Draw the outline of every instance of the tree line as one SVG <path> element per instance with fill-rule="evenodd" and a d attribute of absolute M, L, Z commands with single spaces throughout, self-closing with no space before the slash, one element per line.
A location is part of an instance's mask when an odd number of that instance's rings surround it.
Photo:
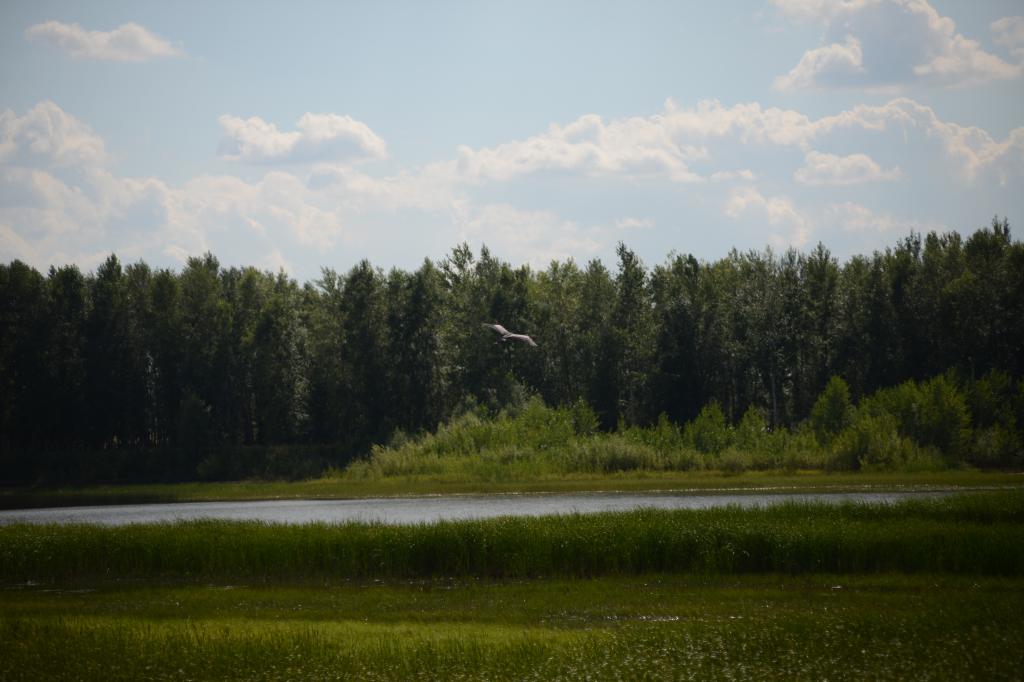
<path fill-rule="evenodd" d="M 416 271 L 382 270 L 364 260 L 343 274 L 327 267 L 317 281 L 301 284 L 284 274 L 221 265 L 213 254 L 190 258 L 180 271 L 122 262 L 113 254 L 92 274 L 68 264 L 42 273 L 20 261 L 0 266 L 0 480 L 24 480 L 82 459 L 83 453 L 104 453 L 133 476 L 191 477 L 210 453 L 245 458 L 247 452 L 277 452 L 285 469 L 301 459 L 339 465 L 400 433 L 423 433 L 470 406 L 492 413 L 536 395 L 549 405 L 589 404 L 603 429 L 655 424 L 661 415 L 681 425 L 714 401 L 733 424 L 753 406 L 763 409 L 769 428 L 791 427 L 807 419 L 831 376 L 843 377 L 854 401 L 885 387 L 947 373 L 973 380 L 995 369 L 1018 380 L 1024 367 L 1024 244 L 1013 240 L 1005 218 L 964 238 L 956 232 L 907 235 L 890 248 L 839 262 L 822 243 L 809 252 L 735 251 L 712 263 L 676 253 L 650 268 L 621 243 L 614 271 L 599 262 L 556 261 L 538 272 L 460 244 L 438 263 L 426 259 Z M 499 343 L 480 322 L 496 322 L 535 338 L 538 348 Z M 79 463 L 66 476 L 85 475 Z"/>

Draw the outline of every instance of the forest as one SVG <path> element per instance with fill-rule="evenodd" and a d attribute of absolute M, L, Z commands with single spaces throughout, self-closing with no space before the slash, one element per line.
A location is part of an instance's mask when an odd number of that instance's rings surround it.
<path fill-rule="evenodd" d="M 466 412 L 495 417 L 531 402 L 557 408 L 584 405 L 601 433 L 688 423 L 710 414 L 729 427 L 756 411 L 768 433 L 812 428 L 812 412 L 829 400 L 898 404 L 901 385 L 948 393 L 968 426 L 987 429 L 987 454 L 977 455 L 978 441 L 938 443 L 966 464 L 1020 467 L 1024 412 L 1024 244 L 1012 239 L 1006 218 L 963 237 L 958 232 L 910 234 L 887 249 L 839 262 L 822 243 L 807 252 L 735 251 L 712 263 L 673 251 L 663 263 L 648 267 L 622 243 L 613 270 L 598 260 L 553 262 L 544 271 L 506 263 L 483 246 L 477 254 L 462 243 L 437 263 L 426 259 L 416 271 L 382 270 L 363 260 L 345 273 L 326 267 L 317 281 L 301 284 L 284 274 L 221 265 L 213 254 L 190 258 L 180 271 L 107 258 L 92 274 L 68 264 L 42 273 L 20 261 L 0 265 L 0 482 L 119 480 L 185 480 L 218 475 L 209 458 L 255 461 L 282 476 L 317 475 L 327 466 L 340 467 L 369 455 L 373 446 L 425 436 Z M 538 347 L 499 342 L 483 322 L 497 322 L 534 338 Z M 918 410 L 913 399 L 889 411 Z"/>

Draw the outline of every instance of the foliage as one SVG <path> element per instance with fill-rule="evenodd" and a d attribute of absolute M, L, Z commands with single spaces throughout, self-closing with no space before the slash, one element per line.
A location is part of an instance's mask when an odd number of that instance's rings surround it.
<path fill-rule="evenodd" d="M 717 454 L 724 450 L 731 443 L 731 434 L 730 429 L 725 420 L 725 416 L 717 402 L 712 402 L 703 408 L 694 420 L 686 425 L 684 432 L 685 442 L 700 452 L 708 454 Z"/>
<path fill-rule="evenodd" d="M 371 680 L 433 680 L 756 679 L 1015 679 L 1024 663 L 1021 579 L 924 575 L 730 576 L 664 574 L 572 580 L 483 581 L 450 579 L 356 583 L 247 585 L 80 582 L 73 591 L 31 586 L 0 592 L 0 679 L 153 680 L 176 679 L 260 680 L 350 679 Z"/>
<path fill-rule="evenodd" d="M 900 435 L 897 418 L 890 414 L 872 415 L 864 412 L 833 441 L 830 467 L 837 469 L 888 470 L 914 470 L 924 468 L 940 468 L 943 464 L 935 453 L 924 449 L 911 440 Z"/>
<path fill-rule="evenodd" d="M 821 243 L 807 253 L 736 252 L 709 263 L 676 253 L 650 269 L 624 244 L 618 245 L 614 270 L 599 263 L 552 262 L 543 272 L 503 262 L 488 250 L 459 245 L 437 263 L 427 260 L 415 271 L 383 271 L 363 260 L 345 273 L 326 268 L 319 280 L 301 285 L 283 274 L 222 265 L 211 253 L 189 259 L 180 271 L 122 264 L 113 254 L 92 274 L 67 265 L 41 274 L 21 261 L 0 265 L 0 481 L 32 482 L 62 471 L 77 477 L 88 453 L 160 451 L 180 461 L 171 469 L 181 478 L 257 474 L 219 458 L 234 448 L 331 447 L 328 465 L 341 468 L 401 433 L 414 440 L 476 406 L 490 418 L 526 410 L 535 421 L 502 435 L 506 458 L 517 461 L 540 446 L 526 430 L 536 427 L 550 443 L 564 442 L 569 430 L 554 432 L 530 401 L 574 410 L 572 438 L 620 432 L 615 461 L 663 463 L 678 439 L 690 466 L 713 465 L 732 446 L 728 468 L 769 468 L 821 461 L 854 422 L 851 404 L 873 417 L 893 416 L 899 437 L 943 456 L 949 465 L 1020 467 L 1024 461 L 1024 244 L 1012 240 L 1005 218 L 971 234 L 912 234 L 883 251 L 838 262 Z M 479 323 L 496 321 L 535 337 L 538 348 L 499 342 Z M 808 419 L 818 446 L 790 442 Z M 41 452 L 65 453 L 67 461 L 42 463 Z M 653 448 L 657 457 L 624 454 L 626 448 Z M 878 421 L 859 430 L 883 433 Z"/>
<path fill-rule="evenodd" d="M 850 425 L 853 415 L 853 407 L 850 400 L 849 389 L 846 383 L 841 377 L 833 376 L 815 403 L 811 411 L 810 420 L 818 441 L 823 445 L 828 445 L 841 432 Z"/>

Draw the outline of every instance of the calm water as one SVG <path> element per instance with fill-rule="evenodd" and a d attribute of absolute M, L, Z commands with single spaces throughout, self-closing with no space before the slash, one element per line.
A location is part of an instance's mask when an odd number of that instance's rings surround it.
<path fill-rule="evenodd" d="M 15 523 L 85 523 L 115 525 L 201 519 L 253 520 L 282 523 L 373 521 L 395 524 L 408 524 L 441 520 L 619 511 L 641 508 L 674 509 L 700 509 L 733 505 L 745 507 L 764 506 L 790 501 L 859 502 L 889 503 L 904 499 L 942 496 L 952 493 L 935 491 L 897 492 L 748 494 L 640 493 L 587 493 L 565 494 L 478 495 L 342 500 L 288 500 L 92 506 L 0 511 L 0 525 Z"/>

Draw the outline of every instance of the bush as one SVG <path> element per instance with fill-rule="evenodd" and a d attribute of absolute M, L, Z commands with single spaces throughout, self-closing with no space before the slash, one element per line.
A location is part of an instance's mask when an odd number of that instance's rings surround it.
<path fill-rule="evenodd" d="M 794 431 L 782 431 L 774 433 L 773 436 L 777 441 L 781 441 L 779 466 L 790 473 L 800 469 L 821 469 L 826 467 L 829 452 L 821 447 L 813 430 L 809 424 L 803 423 Z"/>
<path fill-rule="evenodd" d="M 975 427 L 973 441 L 970 449 L 969 462 L 980 467 L 1007 467 L 1018 468 L 1024 465 L 1024 434 L 1021 430 L 1024 424 L 1019 413 L 1024 405 L 1024 383 L 1016 383 L 1004 373 L 993 370 L 971 385 L 967 393 L 967 400 Z"/>
<path fill-rule="evenodd" d="M 818 442 L 823 445 L 829 445 L 835 437 L 851 424 L 854 412 L 850 399 L 848 386 L 842 378 L 833 375 L 813 406 L 810 418 L 811 424 Z"/>
<path fill-rule="evenodd" d="M 831 458 L 828 464 L 833 469 L 886 471 L 915 469 L 926 470 L 941 468 L 943 463 L 938 452 L 931 448 L 922 448 L 909 439 L 900 435 L 896 418 L 887 414 L 860 414 L 852 425 L 834 438 Z"/>
<path fill-rule="evenodd" d="M 701 453 L 710 454 L 716 454 L 721 452 L 731 444 L 731 434 L 720 406 L 716 401 L 712 401 L 702 409 L 696 418 L 685 427 L 683 436 L 685 442 Z"/>
<path fill-rule="evenodd" d="M 717 459 L 716 466 L 721 472 L 727 475 L 737 475 L 754 467 L 752 458 L 750 452 L 744 452 L 732 447 L 730 447 L 720 453 Z"/>
<path fill-rule="evenodd" d="M 879 391 L 861 403 L 860 411 L 876 417 L 889 416 L 895 418 L 899 434 L 923 447 L 930 448 L 943 452 L 951 463 L 965 458 L 971 438 L 970 415 L 964 395 L 948 376 L 939 376 L 921 384 L 907 382 L 896 387 Z"/>
<path fill-rule="evenodd" d="M 966 397 L 973 423 L 979 427 L 990 427 L 998 424 L 1011 429 L 1015 428 L 1017 421 L 1014 407 L 1017 396 L 1017 388 L 1011 378 L 1003 372 L 992 370 L 969 386 Z"/>
<path fill-rule="evenodd" d="M 653 449 L 661 455 L 666 456 L 686 447 L 681 431 L 663 412 L 654 426 L 649 428 L 637 427 L 620 427 L 619 434 Z"/>
<path fill-rule="evenodd" d="M 738 449 L 753 453 L 760 452 L 766 449 L 771 436 L 768 427 L 764 411 L 757 407 L 752 405 L 748 409 L 735 429 L 733 436 L 733 443 Z"/>
<path fill-rule="evenodd" d="M 998 467 L 1011 468 L 1019 468 L 1024 467 L 1024 445 L 1019 434 L 1015 431 L 1000 424 L 996 424 L 987 428 L 975 430 L 970 456 L 970 463 L 976 466 L 986 468 Z"/>
<path fill-rule="evenodd" d="M 584 401 L 580 398 L 568 408 L 571 416 L 574 432 L 578 436 L 590 436 L 596 434 L 599 428 L 599 420 L 593 409 Z"/>

